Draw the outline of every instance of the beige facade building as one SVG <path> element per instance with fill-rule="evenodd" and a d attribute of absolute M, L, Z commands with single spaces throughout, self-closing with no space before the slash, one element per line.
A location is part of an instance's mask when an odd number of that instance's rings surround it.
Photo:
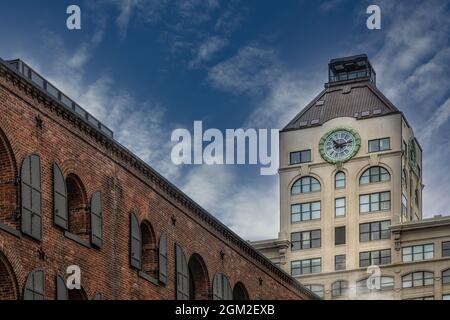
<path fill-rule="evenodd" d="M 318 295 L 326 299 L 450 299 L 450 218 L 440 217 L 422 220 L 422 149 L 405 117 L 376 87 L 376 75 L 366 55 L 331 60 L 329 64 L 329 80 L 323 91 L 280 132 L 280 231 L 278 239 L 253 242 L 254 246 L 274 262 L 294 276 Z"/>

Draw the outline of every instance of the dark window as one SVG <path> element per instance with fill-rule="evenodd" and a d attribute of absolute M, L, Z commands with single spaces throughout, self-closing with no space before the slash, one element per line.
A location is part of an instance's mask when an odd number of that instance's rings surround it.
<path fill-rule="evenodd" d="M 45 275 L 44 271 L 40 269 L 36 269 L 29 274 L 26 281 L 24 291 L 24 300 L 45 300 Z"/>
<path fill-rule="evenodd" d="M 432 272 L 428 272 L 418 271 L 420 272 L 415 272 L 407 274 L 402 277 L 402 288 L 408 288 L 426 286 L 435 284 L 434 283 L 434 275 Z"/>
<path fill-rule="evenodd" d="M 336 255 L 335 258 L 335 269 L 336 271 L 341 270 L 345 270 L 346 268 L 346 255 Z"/>
<path fill-rule="evenodd" d="M 348 283 L 349 282 L 345 281 L 340 280 L 342 281 L 337 281 L 332 284 L 332 296 L 333 298 L 345 296 L 347 293 L 348 287 Z"/>
<path fill-rule="evenodd" d="M 442 257 L 446 257 L 450 256 L 450 241 L 446 242 L 442 242 Z"/>
<path fill-rule="evenodd" d="M 168 259 L 167 252 L 167 237 L 164 233 L 160 238 L 159 243 L 159 281 L 164 284 L 166 284 L 168 275 L 167 272 L 167 263 Z"/>
<path fill-rule="evenodd" d="M 448 269 L 442 272 L 442 283 L 445 284 L 450 284 L 450 269 Z"/>
<path fill-rule="evenodd" d="M 336 227 L 335 230 L 335 245 L 341 245 L 346 243 L 346 227 L 344 226 L 340 227 Z"/>
<path fill-rule="evenodd" d="M 367 267 L 373 265 L 383 265 L 390 264 L 391 262 L 391 251 L 390 249 L 387 249 L 383 250 L 377 250 L 373 251 L 361 252 L 359 255 L 359 263 L 360 267 Z"/>
<path fill-rule="evenodd" d="M 390 239 L 390 222 L 391 221 L 388 220 L 384 221 L 377 221 L 379 222 L 366 223 L 360 224 L 360 241 L 370 241 L 384 239 Z"/>
<path fill-rule="evenodd" d="M 155 279 L 159 276 L 157 274 L 158 260 L 158 255 L 156 245 L 156 239 L 155 234 L 151 225 L 148 221 L 142 222 L 140 227 L 142 240 L 141 245 L 141 271 Z"/>
<path fill-rule="evenodd" d="M 427 244 L 423 245 L 420 245 L 405 247 L 402 248 L 402 262 L 418 261 L 432 259 L 434 258 L 434 244 Z"/>
<path fill-rule="evenodd" d="M 291 205 L 291 222 L 293 223 L 301 221 L 313 220 L 320 219 L 321 215 L 321 203 L 322 202 L 318 201 L 316 202 L 304 203 Z"/>
<path fill-rule="evenodd" d="M 391 149 L 390 148 L 390 138 L 382 138 L 384 139 L 379 139 L 369 140 L 369 152 L 377 152 L 387 150 Z"/>
<path fill-rule="evenodd" d="M 187 260 L 184 255 L 183 251 L 179 245 L 176 245 L 176 284 L 177 292 L 176 296 L 177 300 L 189 300 L 190 296 L 190 290 L 189 286 L 190 282 L 190 278 Z"/>
<path fill-rule="evenodd" d="M 231 300 L 233 299 L 233 295 L 230 283 L 227 277 L 222 273 L 217 273 L 214 278 L 213 283 L 213 300 Z"/>
<path fill-rule="evenodd" d="M 360 184 L 363 185 L 373 183 L 390 181 L 390 175 L 388 171 L 384 168 L 379 166 L 375 166 L 369 168 L 364 171 L 360 178 Z"/>
<path fill-rule="evenodd" d="M 315 259 L 309 259 L 293 261 L 291 263 L 291 272 L 292 276 L 305 275 L 303 274 L 320 273 L 321 271 L 321 258 L 317 258 Z"/>
<path fill-rule="evenodd" d="M 321 298 L 325 297 L 324 296 L 324 286 L 319 284 L 313 284 L 309 285 L 304 285 L 305 287 Z"/>
<path fill-rule="evenodd" d="M 344 172 L 340 171 L 336 173 L 335 178 L 335 187 L 336 189 L 345 188 L 346 184 L 346 176 Z"/>
<path fill-rule="evenodd" d="M 68 291 L 66 286 L 66 282 L 64 278 L 62 276 L 58 275 L 56 277 L 56 294 L 57 300 L 68 300 L 69 298 Z"/>
<path fill-rule="evenodd" d="M 24 159 L 21 174 L 21 189 L 22 203 L 21 208 L 22 220 L 21 226 L 22 232 L 38 240 L 42 239 L 42 209 L 41 178 L 40 157 L 36 155 L 29 155 Z"/>
<path fill-rule="evenodd" d="M 291 165 L 295 164 L 311 162 L 311 150 L 302 150 L 304 151 L 291 152 L 290 155 L 290 163 Z"/>
<path fill-rule="evenodd" d="M 359 196 L 360 202 L 360 213 L 366 213 L 373 212 L 390 210 L 391 202 L 390 196 L 390 192 L 389 191 L 383 192 L 361 195 Z"/>
<path fill-rule="evenodd" d="M 53 184 L 54 200 L 54 223 L 59 226 L 68 231 L 68 219 L 67 196 L 67 192 L 66 185 L 63 173 L 58 164 L 54 163 L 53 166 Z"/>
<path fill-rule="evenodd" d="M 298 250 L 314 248 L 320 248 L 321 246 L 321 230 L 311 230 L 313 231 L 308 231 L 292 233 L 291 236 L 291 240 L 292 250 Z"/>
<path fill-rule="evenodd" d="M 99 248 L 102 246 L 102 201 L 101 192 L 97 191 L 92 195 L 91 200 L 91 243 Z"/>
<path fill-rule="evenodd" d="M 142 244 L 140 227 L 138 219 L 136 213 L 133 211 L 130 215 L 130 234 L 131 238 L 130 253 L 130 264 L 137 269 L 141 269 L 141 250 Z"/>
<path fill-rule="evenodd" d="M 303 177 L 299 179 L 298 179 L 293 185 L 291 189 L 291 195 L 295 195 L 296 194 L 313 192 L 320 191 L 321 189 L 320 182 L 316 179 L 312 177 Z"/>
<path fill-rule="evenodd" d="M 86 241 L 90 241 L 91 229 L 91 222 L 90 213 L 88 209 L 88 198 L 83 184 L 80 178 L 71 172 L 66 178 L 68 212 L 68 228 L 69 232 Z"/>

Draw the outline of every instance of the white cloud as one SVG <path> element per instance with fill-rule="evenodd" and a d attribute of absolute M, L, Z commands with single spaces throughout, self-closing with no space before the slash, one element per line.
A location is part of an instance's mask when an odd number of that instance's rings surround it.
<path fill-rule="evenodd" d="M 196 50 L 196 55 L 194 59 L 190 63 L 190 67 L 194 67 L 198 66 L 203 63 L 208 61 L 212 58 L 214 54 L 221 50 L 228 44 L 228 40 L 222 37 L 216 36 L 211 36 L 201 43 Z"/>

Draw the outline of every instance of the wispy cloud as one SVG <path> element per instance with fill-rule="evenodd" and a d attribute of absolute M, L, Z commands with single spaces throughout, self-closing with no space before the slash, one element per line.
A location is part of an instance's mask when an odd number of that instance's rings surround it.
<path fill-rule="evenodd" d="M 199 47 L 195 49 L 196 55 L 194 59 L 190 63 L 191 68 L 198 66 L 205 62 L 209 61 L 213 56 L 215 54 L 226 46 L 228 45 L 228 40 L 225 38 L 217 36 L 213 36 L 208 38 L 203 42 L 199 46 Z"/>

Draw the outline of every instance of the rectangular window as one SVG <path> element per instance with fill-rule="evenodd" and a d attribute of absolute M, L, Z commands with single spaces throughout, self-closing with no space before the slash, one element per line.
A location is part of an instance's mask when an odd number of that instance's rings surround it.
<path fill-rule="evenodd" d="M 335 216 L 337 217 L 341 217 L 346 215 L 346 198 L 336 198 L 335 201 Z"/>
<path fill-rule="evenodd" d="M 336 271 L 341 270 L 345 270 L 346 268 L 346 255 L 336 255 L 335 258 L 335 269 Z"/>
<path fill-rule="evenodd" d="M 383 265 L 390 264 L 391 262 L 391 251 L 390 249 L 387 249 L 383 250 L 379 250 L 363 252 L 360 252 L 359 257 L 359 263 L 360 267 L 367 267 L 373 265 Z"/>
<path fill-rule="evenodd" d="M 290 155 L 290 163 L 291 165 L 296 164 L 311 162 L 311 150 L 302 150 L 304 151 L 291 152 Z"/>
<path fill-rule="evenodd" d="M 449 257 L 450 255 L 450 241 L 446 242 L 442 242 L 442 257 Z"/>
<path fill-rule="evenodd" d="M 442 300 L 450 300 L 450 294 L 446 294 L 448 295 L 443 295 L 442 298 Z"/>
<path fill-rule="evenodd" d="M 390 148 L 390 138 L 382 138 L 384 139 L 379 139 L 369 140 L 368 144 L 369 150 L 369 152 L 377 152 L 387 150 L 391 149 Z"/>
<path fill-rule="evenodd" d="M 321 231 L 320 229 L 318 230 L 307 231 L 301 232 L 296 232 L 291 234 L 291 244 L 292 250 L 298 250 L 314 248 L 320 248 L 321 246 Z"/>
<path fill-rule="evenodd" d="M 311 259 L 292 261 L 291 264 L 291 275 L 294 276 L 302 275 L 306 274 L 319 273 L 321 272 L 321 258 L 317 258 L 315 259 Z"/>
<path fill-rule="evenodd" d="M 291 205 L 291 222 L 293 223 L 301 221 L 313 220 L 320 219 L 321 215 L 321 203 L 322 202 L 318 201 L 316 202 L 304 203 Z"/>
<path fill-rule="evenodd" d="M 385 239 L 390 239 L 390 220 L 385 220 L 387 221 L 382 221 L 367 223 L 360 224 L 360 241 L 371 241 Z"/>
<path fill-rule="evenodd" d="M 432 259 L 434 258 L 434 244 L 427 244 L 423 245 L 420 245 L 405 247 L 402 248 L 402 262 L 418 261 Z"/>
<path fill-rule="evenodd" d="M 341 226 L 343 227 L 336 227 L 335 230 L 335 245 L 341 245 L 346 243 L 346 230 L 345 226 Z"/>
<path fill-rule="evenodd" d="M 385 192 L 382 192 L 363 195 L 360 195 L 359 199 L 360 201 L 360 213 L 366 213 L 380 211 L 385 211 L 390 210 L 391 204 L 390 196 L 390 192 L 389 191 Z"/>

